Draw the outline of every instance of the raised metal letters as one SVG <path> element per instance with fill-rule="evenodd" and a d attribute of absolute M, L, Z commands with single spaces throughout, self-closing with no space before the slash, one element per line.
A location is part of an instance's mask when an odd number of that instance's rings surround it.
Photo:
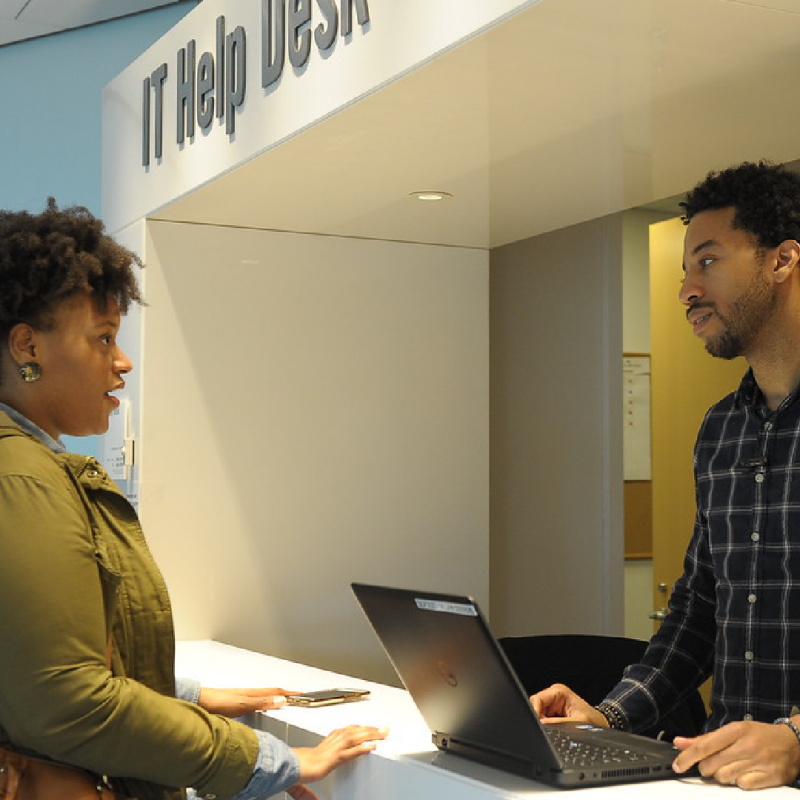
<path fill-rule="evenodd" d="M 190 138 L 194 137 L 195 119 L 195 101 L 196 67 L 195 53 L 196 47 L 195 41 L 191 40 L 186 47 L 179 50 L 177 58 L 177 143 L 182 144 L 186 135 Z"/>
<path fill-rule="evenodd" d="M 165 62 L 151 73 L 150 77 L 145 79 L 143 87 L 143 126 L 142 149 L 142 166 L 147 167 L 150 163 L 150 149 L 149 145 L 151 114 L 151 91 L 155 95 L 154 144 L 154 155 L 157 160 L 162 158 L 163 150 L 163 86 L 167 76 L 167 66 Z"/>
<path fill-rule="evenodd" d="M 195 133 L 195 120 L 201 129 L 206 130 L 213 120 L 215 108 L 217 117 L 225 117 L 227 134 L 235 132 L 235 111 L 244 101 L 246 82 L 245 58 L 246 54 L 246 35 L 243 27 L 239 26 L 226 36 L 225 20 L 222 16 L 217 19 L 215 55 L 207 50 L 196 60 L 196 43 L 193 39 L 177 52 L 177 86 L 176 91 L 177 113 L 176 140 L 180 146 L 186 139 L 193 140 Z"/>
<path fill-rule="evenodd" d="M 235 131 L 235 110 L 244 102 L 246 86 L 246 35 L 243 27 L 239 26 L 226 37 L 225 60 L 227 65 L 226 96 L 226 133 L 231 134 Z"/>
<path fill-rule="evenodd" d="M 314 18 L 311 0 L 262 0 L 262 88 L 268 88 L 281 77 L 287 49 L 292 67 L 299 72 L 305 67 L 310 56 L 312 35 L 311 30 Z M 335 0 L 315 0 L 317 9 L 322 19 L 313 29 L 313 41 L 321 52 L 329 50 L 335 44 L 340 16 Z M 341 0 L 341 36 L 347 37 L 352 35 L 354 11 L 358 24 L 363 27 L 371 20 L 367 0 Z"/>
<path fill-rule="evenodd" d="M 176 55 L 176 141 L 179 146 L 194 142 L 196 123 L 203 132 L 208 130 L 215 117 L 221 122 L 224 116 L 226 133 L 231 137 L 235 132 L 237 110 L 244 103 L 246 91 L 246 32 L 240 25 L 227 35 L 225 16 L 219 16 L 216 21 L 215 52 L 206 51 L 197 56 L 196 40 L 192 39 Z M 261 0 L 261 55 L 262 87 L 267 89 L 281 78 L 287 50 L 294 72 L 299 75 L 305 68 L 312 52 L 312 43 L 325 56 L 335 46 L 338 33 L 345 39 L 352 36 L 354 18 L 362 28 L 370 22 L 368 0 L 337 0 L 313 0 Z M 163 157 L 163 118 L 164 92 L 168 71 L 165 62 L 142 81 L 142 165 L 149 168 L 151 161 L 151 137 L 153 141 L 152 155 L 158 161 Z"/>

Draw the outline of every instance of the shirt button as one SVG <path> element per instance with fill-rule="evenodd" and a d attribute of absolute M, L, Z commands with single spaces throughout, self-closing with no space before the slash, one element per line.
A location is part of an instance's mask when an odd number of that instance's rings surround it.
<path fill-rule="evenodd" d="M 751 534 L 751 540 L 754 542 L 758 542 L 760 538 L 760 534 L 756 531 Z"/>
<path fill-rule="evenodd" d="M 756 483 L 763 483 L 765 475 L 761 473 L 756 473 L 755 478 Z"/>
<path fill-rule="evenodd" d="M 752 604 L 756 602 L 757 598 L 755 594 L 750 594 L 748 597 L 748 601 L 751 605 Z"/>
<path fill-rule="evenodd" d="M 754 657 L 754 655 L 752 651 L 746 651 L 744 655 L 746 661 L 752 661 Z"/>
<path fill-rule="evenodd" d="M 753 715 L 748 713 L 743 716 L 744 721 L 752 721 L 753 719 Z"/>
<path fill-rule="evenodd" d="M 764 423 L 763 429 L 766 431 L 771 431 L 773 427 L 773 426 L 772 422 L 768 421 Z"/>

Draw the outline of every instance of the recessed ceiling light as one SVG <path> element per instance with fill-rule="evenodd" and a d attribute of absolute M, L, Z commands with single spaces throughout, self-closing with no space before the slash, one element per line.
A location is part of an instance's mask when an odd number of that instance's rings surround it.
<path fill-rule="evenodd" d="M 453 195 L 447 192 L 441 191 L 428 190 L 424 191 L 418 191 L 412 192 L 408 195 L 416 200 L 432 202 L 435 201 L 440 201 L 452 198 Z"/>

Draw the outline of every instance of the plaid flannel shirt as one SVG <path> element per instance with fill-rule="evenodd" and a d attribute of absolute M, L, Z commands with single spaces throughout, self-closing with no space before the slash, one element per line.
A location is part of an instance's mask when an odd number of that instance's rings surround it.
<path fill-rule="evenodd" d="M 685 557 L 683 575 L 675 585 L 666 617 L 639 664 L 627 668 L 621 681 L 605 700 L 619 711 L 634 731 L 653 724 L 713 672 L 712 707 L 707 730 L 738 720 L 774 721 L 800 704 L 800 393 L 795 389 L 774 412 L 768 410 L 750 370 L 736 391 L 713 406 L 704 418 L 695 447 L 694 466 L 697 509 L 693 535 Z"/>

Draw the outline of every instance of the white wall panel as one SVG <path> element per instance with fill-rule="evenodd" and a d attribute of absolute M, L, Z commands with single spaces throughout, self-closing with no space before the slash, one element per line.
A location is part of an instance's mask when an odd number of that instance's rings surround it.
<path fill-rule="evenodd" d="M 488 607 L 488 255 L 485 251 L 150 222 L 146 250 L 146 287 L 141 511 L 147 535 L 170 584 L 180 638 L 210 638 L 334 669 L 391 680 L 393 674 L 349 591 L 352 580 L 470 592 Z"/>

